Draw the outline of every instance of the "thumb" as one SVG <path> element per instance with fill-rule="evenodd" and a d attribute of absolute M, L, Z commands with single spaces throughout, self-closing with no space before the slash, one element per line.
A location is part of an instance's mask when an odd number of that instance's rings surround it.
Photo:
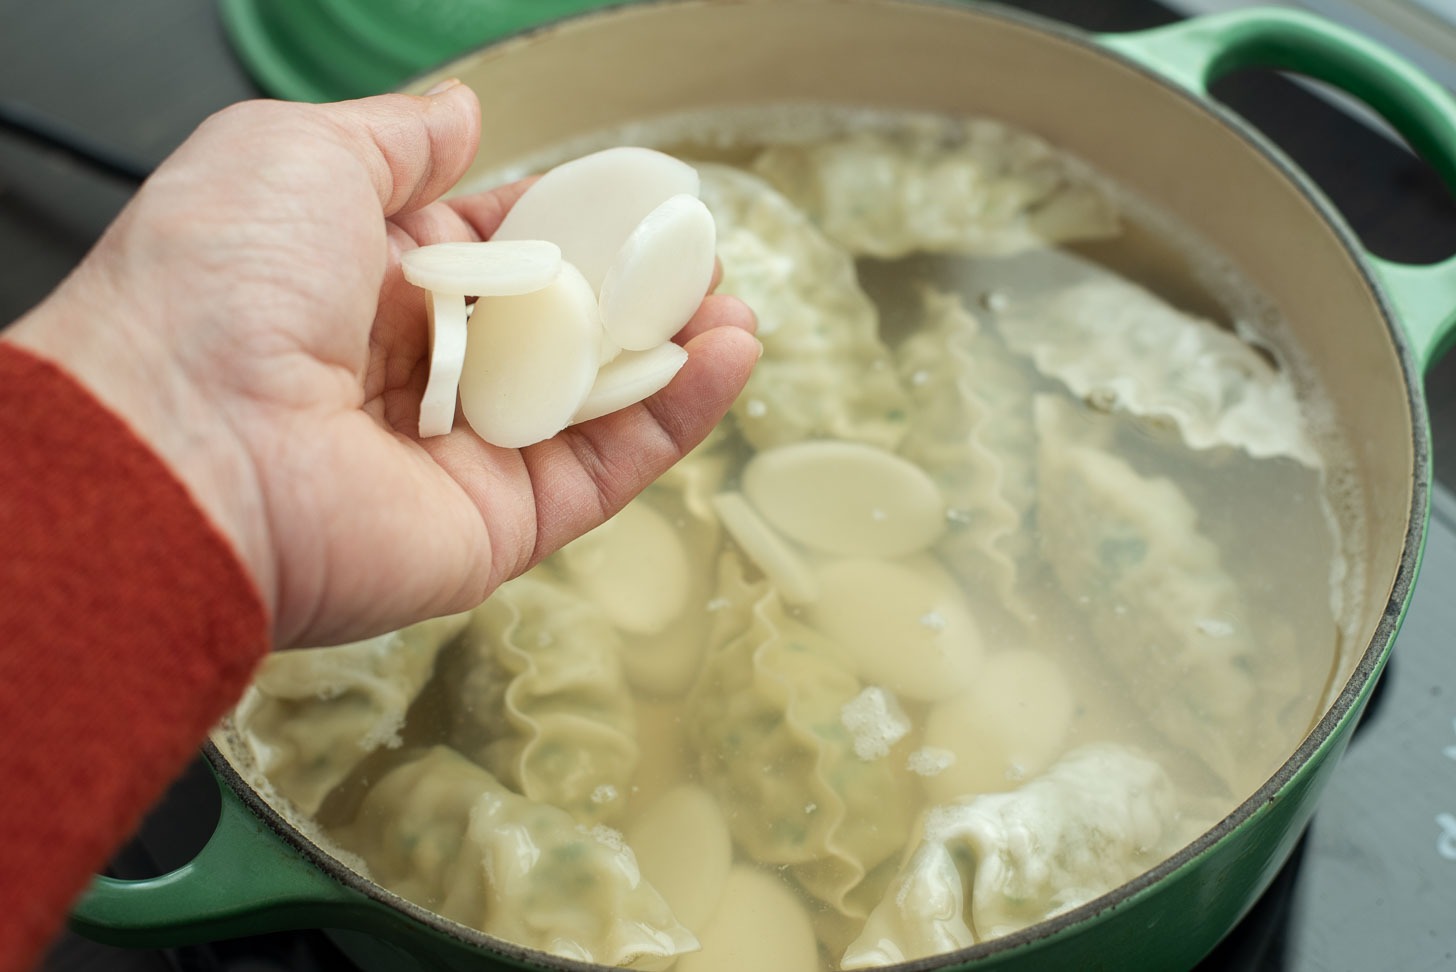
<path fill-rule="evenodd" d="M 338 128 L 346 144 L 368 171 L 385 217 L 422 208 L 438 198 L 461 178 L 475 156 L 480 136 L 480 115 L 478 99 L 469 87 L 452 78 L 425 96 L 391 94 L 315 107 Z"/>

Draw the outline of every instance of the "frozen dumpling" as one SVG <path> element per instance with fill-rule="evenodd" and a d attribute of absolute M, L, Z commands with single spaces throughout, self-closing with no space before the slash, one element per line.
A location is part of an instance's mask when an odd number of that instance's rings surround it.
<path fill-rule="evenodd" d="M 599 609 L 584 597 L 537 575 L 519 577 L 503 585 L 474 613 L 450 661 L 450 682 L 457 687 L 450 734 L 451 742 L 524 796 L 565 809 L 578 819 L 589 822 L 612 821 L 623 811 L 638 757 L 633 709 L 619 661 L 620 637 Z"/>
<path fill-rule="evenodd" d="M 1094 743 L 1071 752 L 1042 776 L 1015 791 L 971 797 L 933 808 L 926 815 L 922 840 L 842 958 L 843 969 L 869 968 L 948 952 L 1016 931 L 1110 891 L 1162 858 L 1169 849 L 1176 803 L 1172 784 L 1160 765 L 1121 746 Z"/>
<path fill-rule="evenodd" d="M 769 147 L 755 161 L 753 169 L 800 206 L 828 236 L 853 254 L 892 260 L 917 251 L 999 256 L 1055 243 L 1112 236 L 1120 229 L 1116 208 L 1106 194 L 1040 139 L 993 121 L 975 119 L 947 131 L 943 122 L 932 126 L 908 125 L 897 131 L 860 131 L 812 143 Z"/>
<path fill-rule="evenodd" d="M 1046 396 L 1037 400 L 1041 497 L 1037 513 L 1043 549 L 1063 589 L 1074 601 L 1086 605 L 1096 643 L 1117 679 L 1156 730 L 1206 763 L 1232 792 L 1247 792 L 1280 761 L 1285 742 L 1268 731 L 1261 713 L 1277 712 L 1294 686 L 1275 668 L 1282 662 L 1262 652 L 1246 619 L 1245 597 L 1223 566 L 1220 549 L 1200 531 L 1197 511 L 1172 480 L 1144 475 L 1102 446 L 1069 405 Z"/>
<path fill-rule="evenodd" d="M 877 309 L 859 285 L 851 257 L 824 237 L 799 211 L 763 181 L 747 173 L 721 166 L 700 165 L 703 199 L 719 223 L 718 255 L 724 270 L 719 292 L 740 297 L 756 312 L 763 354 L 732 412 L 750 443 L 762 448 L 818 437 L 839 438 L 893 448 L 904 434 L 905 396 L 897 381 L 887 347 L 880 341 Z"/>
<path fill-rule="evenodd" d="M 520 945 L 579 961 L 665 970 L 678 955 L 698 948 L 696 937 L 677 920 L 658 892 L 640 876 L 635 857 L 618 832 L 602 826 L 584 827 L 563 810 L 514 794 L 483 768 L 446 747 L 437 746 L 386 774 L 365 796 L 353 823 L 335 832 L 341 845 L 365 860 L 371 877 L 386 888 L 449 919 Z"/>
<path fill-rule="evenodd" d="M 986 329 L 958 295 L 923 290 L 917 328 L 896 350 L 897 369 L 910 398 L 909 429 L 900 453 L 930 474 L 944 497 L 949 525 L 936 550 L 958 574 L 994 591 L 1008 607 L 1020 608 L 1016 587 L 1019 560 L 1027 551 L 1026 518 L 1033 504 L 1035 451 L 1032 427 L 1032 381 L 993 333 Z"/>
<path fill-rule="evenodd" d="M 852 732 L 843 724 L 843 710 L 864 688 L 826 637 L 791 616 L 766 583 L 747 583 L 738 559 L 724 555 L 721 595 L 726 605 L 718 614 L 711 648 L 688 704 L 689 739 L 698 755 L 700 778 L 723 806 L 736 843 L 758 862 L 787 866 L 797 881 L 813 894 L 846 914 L 864 914 L 869 904 L 859 899 L 868 872 L 901 849 L 912 813 L 911 788 L 904 778 L 903 757 L 863 760 L 855 753 Z"/>
<path fill-rule="evenodd" d="M 1122 412 L 1150 424 L 1172 427 L 1190 448 L 1202 450 L 1218 447 L 1240 448 L 1255 458 L 1286 457 L 1317 469 L 1323 463 L 1307 432 L 1293 381 L 1250 345 L 1213 322 L 1184 313 L 1135 284 L 1109 274 L 1088 279 L 1041 297 L 1013 301 L 998 318 L 999 331 L 1012 349 L 1031 358 L 1040 372 L 1065 384 L 1073 395 L 1104 411 Z"/>
<path fill-rule="evenodd" d="M 352 644 L 272 653 L 264 662 L 233 717 L 257 765 L 273 789 L 306 814 L 315 814 L 326 797 L 372 752 L 381 747 L 398 746 L 407 710 L 432 674 L 438 652 L 466 626 L 469 614 L 457 614 L 424 622 L 402 630 Z"/>

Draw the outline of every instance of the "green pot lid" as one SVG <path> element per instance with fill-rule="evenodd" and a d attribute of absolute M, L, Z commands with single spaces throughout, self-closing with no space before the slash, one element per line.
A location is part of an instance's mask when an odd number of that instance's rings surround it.
<path fill-rule="evenodd" d="M 299 101 L 330 101 L 369 95 L 397 89 L 409 79 L 487 42 L 558 18 L 618 2 L 622 0 L 220 0 L 221 16 L 238 55 L 261 87 L 274 96 Z"/>

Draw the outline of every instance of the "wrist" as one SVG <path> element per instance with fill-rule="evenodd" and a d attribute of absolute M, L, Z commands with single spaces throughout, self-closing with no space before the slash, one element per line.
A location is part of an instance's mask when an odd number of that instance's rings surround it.
<path fill-rule="evenodd" d="M 167 466 L 214 528 L 223 536 L 258 589 L 271 618 L 276 605 L 276 569 L 271 556 L 271 541 L 258 475 L 244 445 L 208 397 L 191 380 L 174 349 L 166 346 L 166 329 L 128 326 L 151 312 L 131 305 L 83 265 L 63 286 L 5 331 L 3 338 L 58 366 L 119 418 Z"/>

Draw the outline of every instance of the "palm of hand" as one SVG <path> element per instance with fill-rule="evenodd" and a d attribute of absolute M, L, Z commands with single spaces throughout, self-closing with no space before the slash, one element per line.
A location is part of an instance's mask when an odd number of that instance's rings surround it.
<path fill-rule="evenodd" d="M 423 617 L 474 606 L 499 584 L 611 514 L 707 433 L 740 389 L 757 353 L 748 312 L 727 298 L 710 298 L 681 338 L 689 341 L 690 361 L 672 385 L 653 399 L 519 451 L 490 446 L 459 423 L 450 435 L 420 442 L 414 432 L 428 364 L 423 296 L 399 275 L 399 253 L 423 243 L 487 238 L 520 190 L 515 188 L 416 209 L 456 181 L 474 152 L 474 116 L 450 102 L 468 100 L 458 91 L 432 100 L 422 121 L 418 99 L 388 98 L 345 105 L 343 118 L 292 106 L 252 106 L 224 114 L 202 128 L 150 182 L 97 251 L 158 284 L 151 295 L 127 294 L 150 327 L 130 336 L 140 348 L 153 347 L 153 369 L 171 375 L 167 397 L 185 410 L 211 470 L 191 486 L 204 507 L 219 482 L 234 493 L 211 515 L 221 522 L 241 511 L 250 523 L 219 523 L 241 549 L 273 610 L 278 644 L 328 643 L 383 630 Z"/>

